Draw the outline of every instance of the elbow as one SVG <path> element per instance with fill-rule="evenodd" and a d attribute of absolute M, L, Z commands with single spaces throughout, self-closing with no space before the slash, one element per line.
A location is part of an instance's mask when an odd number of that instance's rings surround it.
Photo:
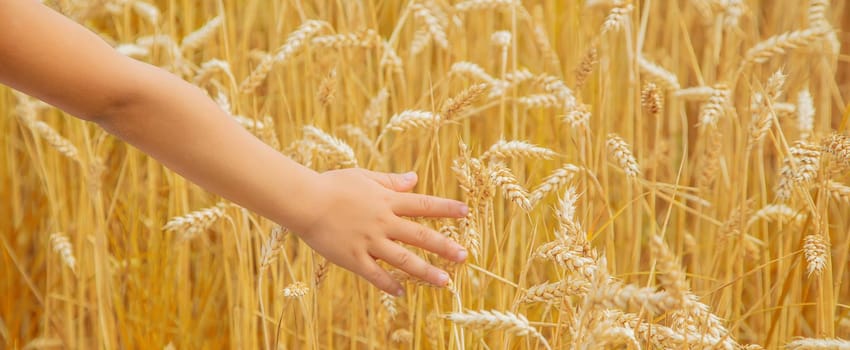
<path fill-rule="evenodd" d="M 102 89 L 98 89 L 101 93 L 96 102 L 91 107 L 80 113 L 79 118 L 104 126 L 113 123 L 118 119 L 131 113 L 144 103 L 146 94 L 144 78 L 144 74 L 136 74 L 137 69 L 129 69 L 118 76 L 117 75 L 110 85 Z"/>
<path fill-rule="evenodd" d="M 137 91 L 131 88 L 123 88 L 110 91 L 104 94 L 98 104 L 91 108 L 79 114 L 78 117 L 84 120 L 103 126 L 110 124 L 130 112 L 133 108 L 141 103 L 141 94 Z"/>

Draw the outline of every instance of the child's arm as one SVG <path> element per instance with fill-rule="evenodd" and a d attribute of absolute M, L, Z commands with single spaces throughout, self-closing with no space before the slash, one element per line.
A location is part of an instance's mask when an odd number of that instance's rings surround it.
<path fill-rule="evenodd" d="M 85 120 L 96 122 L 111 133 L 134 145 L 199 185 L 279 223 L 300 235 L 303 240 L 331 261 L 359 274 L 386 292 L 401 293 L 401 285 L 375 263 L 375 259 L 381 259 L 431 283 L 445 285 L 448 276 L 393 241 L 397 240 L 425 248 L 451 260 L 462 261 L 467 254 L 460 246 L 434 231 L 398 216 L 463 217 L 467 207 L 458 201 L 408 193 L 416 184 L 416 177 L 351 169 L 319 174 L 280 154 L 243 129 L 197 88 L 158 68 L 120 55 L 90 31 L 33 0 L 1 0 L 0 5 L 0 82 L 41 99 Z"/>

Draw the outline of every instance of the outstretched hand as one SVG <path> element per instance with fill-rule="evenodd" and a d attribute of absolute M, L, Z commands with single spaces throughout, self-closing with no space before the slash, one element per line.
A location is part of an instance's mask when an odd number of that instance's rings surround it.
<path fill-rule="evenodd" d="M 454 241 L 423 225 L 408 220 L 401 217 L 436 217 L 459 218 L 467 216 L 468 208 L 463 202 L 431 196 L 409 193 L 417 183 L 416 173 L 398 174 L 379 173 L 362 169 L 346 169 L 320 173 L 316 198 L 315 215 L 304 221 L 302 227 L 291 227 L 307 244 L 330 261 L 356 273 L 387 293 L 397 296 L 403 294 L 402 285 L 376 263 L 376 258 L 384 261 L 411 275 L 438 286 L 445 286 L 449 279 L 448 274 L 399 244 L 401 242 L 425 249 L 455 262 L 463 262 L 467 256 L 466 250 Z"/>

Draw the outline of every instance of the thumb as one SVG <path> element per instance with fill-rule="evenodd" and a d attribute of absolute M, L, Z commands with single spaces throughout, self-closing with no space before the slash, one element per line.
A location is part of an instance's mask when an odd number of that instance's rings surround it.
<path fill-rule="evenodd" d="M 366 173 L 369 177 L 383 186 L 391 190 L 399 192 L 407 192 L 412 190 L 415 186 L 418 180 L 416 173 L 412 172 L 401 174 L 376 172 L 367 170 Z"/>

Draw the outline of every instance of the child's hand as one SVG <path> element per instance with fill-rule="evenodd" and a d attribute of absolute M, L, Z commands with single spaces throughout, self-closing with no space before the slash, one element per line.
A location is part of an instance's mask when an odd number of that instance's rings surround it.
<path fill-rule="evenodd" d="M 400 217 L 464 217 L 468 211 L 467 205 L 458 201 L 405 192 L 412 190 L 418 180 L 414 173 L 402 174 L 379 173 L 361 169 L 345 169 L 320 174 L 315 195 L 310 201 L 316 204 L 315 215 L 304 222 L 302 227 L 292 227 L 309 246 L 332 262 L 356 273 L 387 293 L 400 296 L 403 292 L 402 286 L 375 262 L 380 259 L 418 278 L 439 286 L 444 286 L 448 281 L 448 274 L 430 264 L 395 241 L 406 243 L 426 249 L 452 261 L 463 262 L 468 254 L 460 245 L 427 227 Z"/>

